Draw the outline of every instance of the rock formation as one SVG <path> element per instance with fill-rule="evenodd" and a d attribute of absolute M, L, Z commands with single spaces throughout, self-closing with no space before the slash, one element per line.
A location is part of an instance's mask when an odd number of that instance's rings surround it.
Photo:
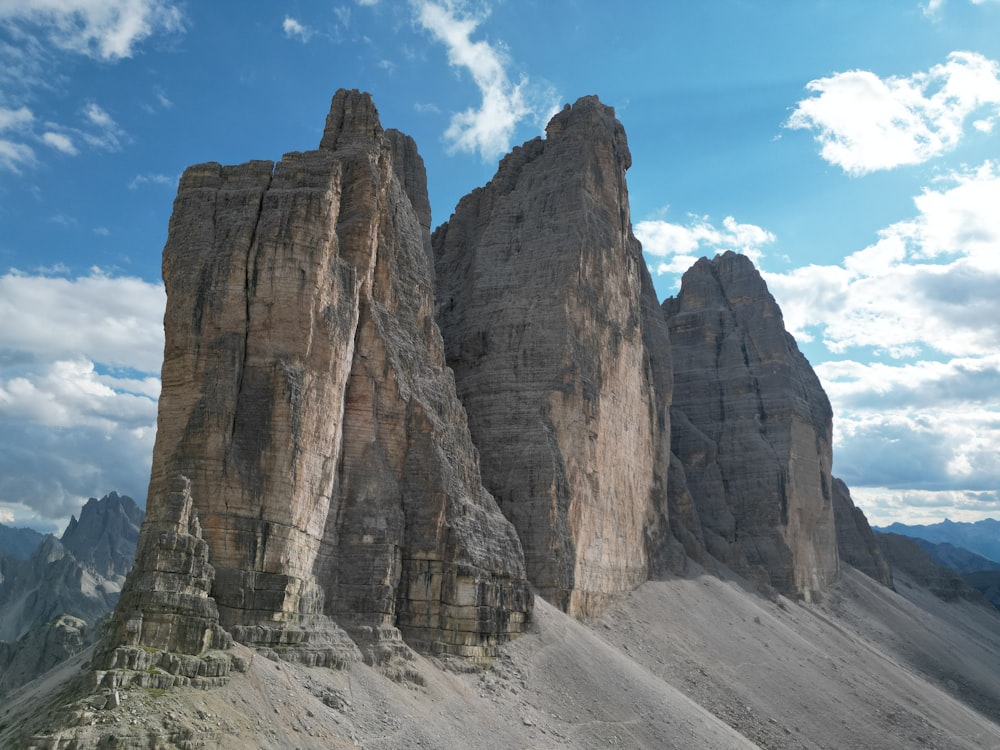
<path fill-rule="evenodd" d="M 572 614 L 598 613 L 611 596 L 633 589 L 649 577 L 651 566 L 669 565 L 673 540 L 666 526 L 666 481 L 669 461 L 670 347 L 651 281 L 631 227 L 625 173 L 632 162 L 625 134 L 612 109 L 586 96 L 551 119 L 544 138 L 530 140 L 504 158 L 490 183 L 462 198 L 451 218 L 434 232 L 439 319 L 448 357 L 481 459 L 483 481 L 520 534 L 529 578 L 542 596 Z"/>
<path fill-rule="evenodd" d="M 136 568 L 149 579 L 153 594 L 138 586 L 115 615 L 119 643 L 196 653 L 216 640 L 207 603 L 217 605 L 220 625 L 243 643 L 320 663 L 341 662 L 351 651 L 335 621 L 362 642 L 405 638 L 428 649 L 479 657 L 521 628 L 532 607 L 518 538 L 480 481 L 476 457 L 434 320 L 428 229 L 430 220 L 423 166 L 412 140 L 396 131 L 384 131 L 368 94 L 340 91 L 334 97 L 319 150 L 288 154 L 278 163 L 257 161 L 230 168 L 208 163 L 189 168 L 181 179 L 162 262 L 167 295 L 165 352 L 157 436 L 148 498 L 149 526 Z M 158 590 L 175 591 L 159 574 L 174 574 L 174 539 L 190 574 L 194 607 L 177 614 L 171 631 L 195 634 L 162 642 L 147 613 L 160 607 Z M 206 577 L 197 534 L 184 529 L 197 519 L 216 577 Z M 189 495 L 192 509 L 177 515 L 175 505 Z"/>
<path fill-rule="evenodd" d="M 92 642 L 93 632 L 83 620 L 69 615 L 61 615 L 33 629 L 16 642 L 10 643 L 0 641 L 0 697 L 39 676 L 63 661 L 79 653 Z"/>
<path fill-rule="evenodd" d="M 831 456 L 832 410 L 817 377 L 785 329 L 780 310 L 749 258 L 729 252 L 710 260 L 703 258 L 683 275 L 680 292 L 661 306 L 668 321 L 673 355 L 674 389 L 672 417 L 674 451 L 685 471 L 686 488 L 697 506 L 707 550 L 716 558 L 758 582 L 784 593 L 808 598 L 822 591 L 837 575 L 837 551 L 832 497 Z"/>
<path fill-rule="evenodd" d="M 837 537 L 838 553 L 842 561 L 855 567 L 884 585 L 893 588 L 893 583 L 891 569 L 863 512 L 854 505 L 849 489 L 843 481 L 834 476 L 833 483 L 833 498 Z"/>

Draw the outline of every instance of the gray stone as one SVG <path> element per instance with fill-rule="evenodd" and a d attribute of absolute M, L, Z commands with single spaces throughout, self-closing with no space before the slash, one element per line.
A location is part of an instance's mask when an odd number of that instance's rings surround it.
<path fill-rule="evenodd" d="M 686 489 L 697 506 L 707 550 L 716 558 L 764 586 L 808 599 L 819 594 L 837 578 L 838 564 L 832 494 L 832 409 L 817 377 L 785 329 L 780 311 L 759 273 L 747 257 L 728 252 L 710 261 L 702 258 L 683 276 L 680 293 L 662 304 L 670 329 L 674 361 L 673 451 L 685 469 Z"/>
<path fill-rule="evenodd" d="M 625 173 L 632 162 L 624 130 L 611 108 L 586 96 L 551 119 L 544 139 L 531 140 L 504 157 L 490 183 L 462 198 L 449 221 L 434 232 L 439 319 L 448 357 L 480 456 L 484 482 L 521 535 L 529 577 L 541 595 L 572 614 L 597 614 L 613 596 L 632 590 L 650 576 L 651 549 L 674 543 L 667 527 L 666 477 L 669 463 L 670 346 L 641 249 L 631 230 Z M 656 553 L 657 564 L 669 564 L 670 556 Z"/>

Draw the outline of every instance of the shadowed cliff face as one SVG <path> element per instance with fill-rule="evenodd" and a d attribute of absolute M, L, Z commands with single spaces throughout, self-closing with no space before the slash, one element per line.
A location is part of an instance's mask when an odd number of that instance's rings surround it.
<path fill-rule="evenodd" d="M 883 553 L 878 541 L 863 512 L 854 505 L 849 489 L 843 481 L 835 477 L 833 481 L 833 495 L 839 557 L 842 561 L 857 568 L 864 573 L 889 588 L 894 586 L 890 566 Z"/>
<path fill-rule="evenodd" d="M 630 590 L 648 578 L 653 556 L 658 566 L 669 563 L 673 540 L 666 528 L 666 477 L 669 455 L 670 347 L 640 247 L 631 230 L 625 172 L 632 162 L 624 132 L 612 109 L 587 96 L 553 117 L 544 138 L 527 142 L 503 159 L 493 181 L 462 199 L 449 221 L 434 232 L 439 318 L 447 353 L 481 458 L 483 480 L 518 531 L 524 548 L 528 575 L 542 596 L 573 614 L 594 614 L 615 594 Z"/>
<path fill-rule="evenodd" d="M 809 597 L 822 591 L 837 576 L 838 562 L 832 499 L 831 456 L 832 411 L 816 375 L 784 328 L 780 311 L 749 258 L 728 252 L 712 260 L 700 259 L 684 276 L 679 294 L 663 303 L 674 353 L 673 450 L 683 467 L 687 488 L 699 511 L 707 551 L 716 558 L 757 581 L 785 593 Z"/>
<path fill-rule="evenodd" d="M 397 625 L 409 639 L 434 650 L 480 657 L 521 627 L 531 608 L 521 549 L 514 531 L 479 480 L 477 460 L 434 320 L 426 177 L 411 138 L 382 129 L 369 95 L 341 90 L 335 95 L 319 151 L 287 154 L 279 163 L 253 162 L 231 168 L 209 163 L 189 168 L 181 179 L 162 264 L 167 293 L 165 357 L 145 535 L 152 540 L 165 533 L 206 540 L 215 580 L 203 580 L 218 608 L 218 621 L 240 641 L 281 652 L 309 652 L 312 663 L 343 659 L 346 652 L 331 616 L 360 640 L 398 639 Z M 171 501 L 186 478 L 192 506 L 181 529 Z M 204 648 L 203 640 L 167 638 L 155 647 L 197 654 Z M 141 611 L 145 599 L 139 592 L 132 606 Z"/>

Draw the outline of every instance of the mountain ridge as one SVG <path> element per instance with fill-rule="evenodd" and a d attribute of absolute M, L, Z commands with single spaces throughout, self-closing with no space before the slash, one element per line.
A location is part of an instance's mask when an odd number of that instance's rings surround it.
<path fill-rule="evenodd" d="M 0 717 L 0 738 L 46 748 L 239 746 L 251 737 L 266 747 L 445 745 L 495 747 L 544 744 L 702 747 L 977 746 L 1000 738 L 1000 687 L 994 666 L 1000 621 L 992 609 L 919 578 L 922 550 L 897 575 L 847 490 L 832 475 L 832 410 L 817 377 L 784 327 L 780 310 L 751 260 L 731 252 L 700 260 L 684 277 L 678 296 L 658 304 L 631 227 L 626 178 L 632 157 L 613 108 L 588 95 L 554 115 L 545 133 L 504 157 L 492 181 L 463 198 L 449 220 L 431 234 L 423 164 L 411 138 L 382 126 L 370 95 L 341 89 L 334 96 L 318 150 L 239 165 L 195 164 L 181 178 L 163 257 L 166 341 L 148 510 L 109 633 L 92 653 L 19 692 Z M 963 639 L 951 657 L 964 671 L 957 683 L 934 649 L 960 632 Z M 24 718 L 32 701 L 44 700 L 46 713 Z M 836 709 L 803 727 L 819 707 Z"/>

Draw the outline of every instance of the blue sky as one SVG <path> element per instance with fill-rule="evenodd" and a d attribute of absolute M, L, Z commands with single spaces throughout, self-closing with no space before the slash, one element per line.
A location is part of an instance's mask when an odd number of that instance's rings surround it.
<path fill-rule="evenodd" d="M 1000 512 L 1000 0 L 736 0 L 612 3 L 583 0 L 349 0 L 199 3 L 176 0 L 0 0 L 0 522 L 59 530 L 88 497 L 116 490 L 144 501 L 155 427 L 164 297 L 158 269 L 177 179 L 186 165 L 206 161 L 237 163 L 317 147 L 331 96 L 340 86 L 372 91 L 384 125 L 412 134 L 427 165 L 434 225 L 446 220 L 460 196 L 491 179 L 500 155 L 538 134 L 557 107 L 591 93 L 614 107 L 628 134 L 634 164 L 628 175 L 634 223 L 661 298 L 675 292 L 681 274 L 697 257 L 732 248 L 753 257 L 785 313 L 786 323 L 824 382 L 836 411 L 834 468 L 874 523 L 974 520 Z"/>

